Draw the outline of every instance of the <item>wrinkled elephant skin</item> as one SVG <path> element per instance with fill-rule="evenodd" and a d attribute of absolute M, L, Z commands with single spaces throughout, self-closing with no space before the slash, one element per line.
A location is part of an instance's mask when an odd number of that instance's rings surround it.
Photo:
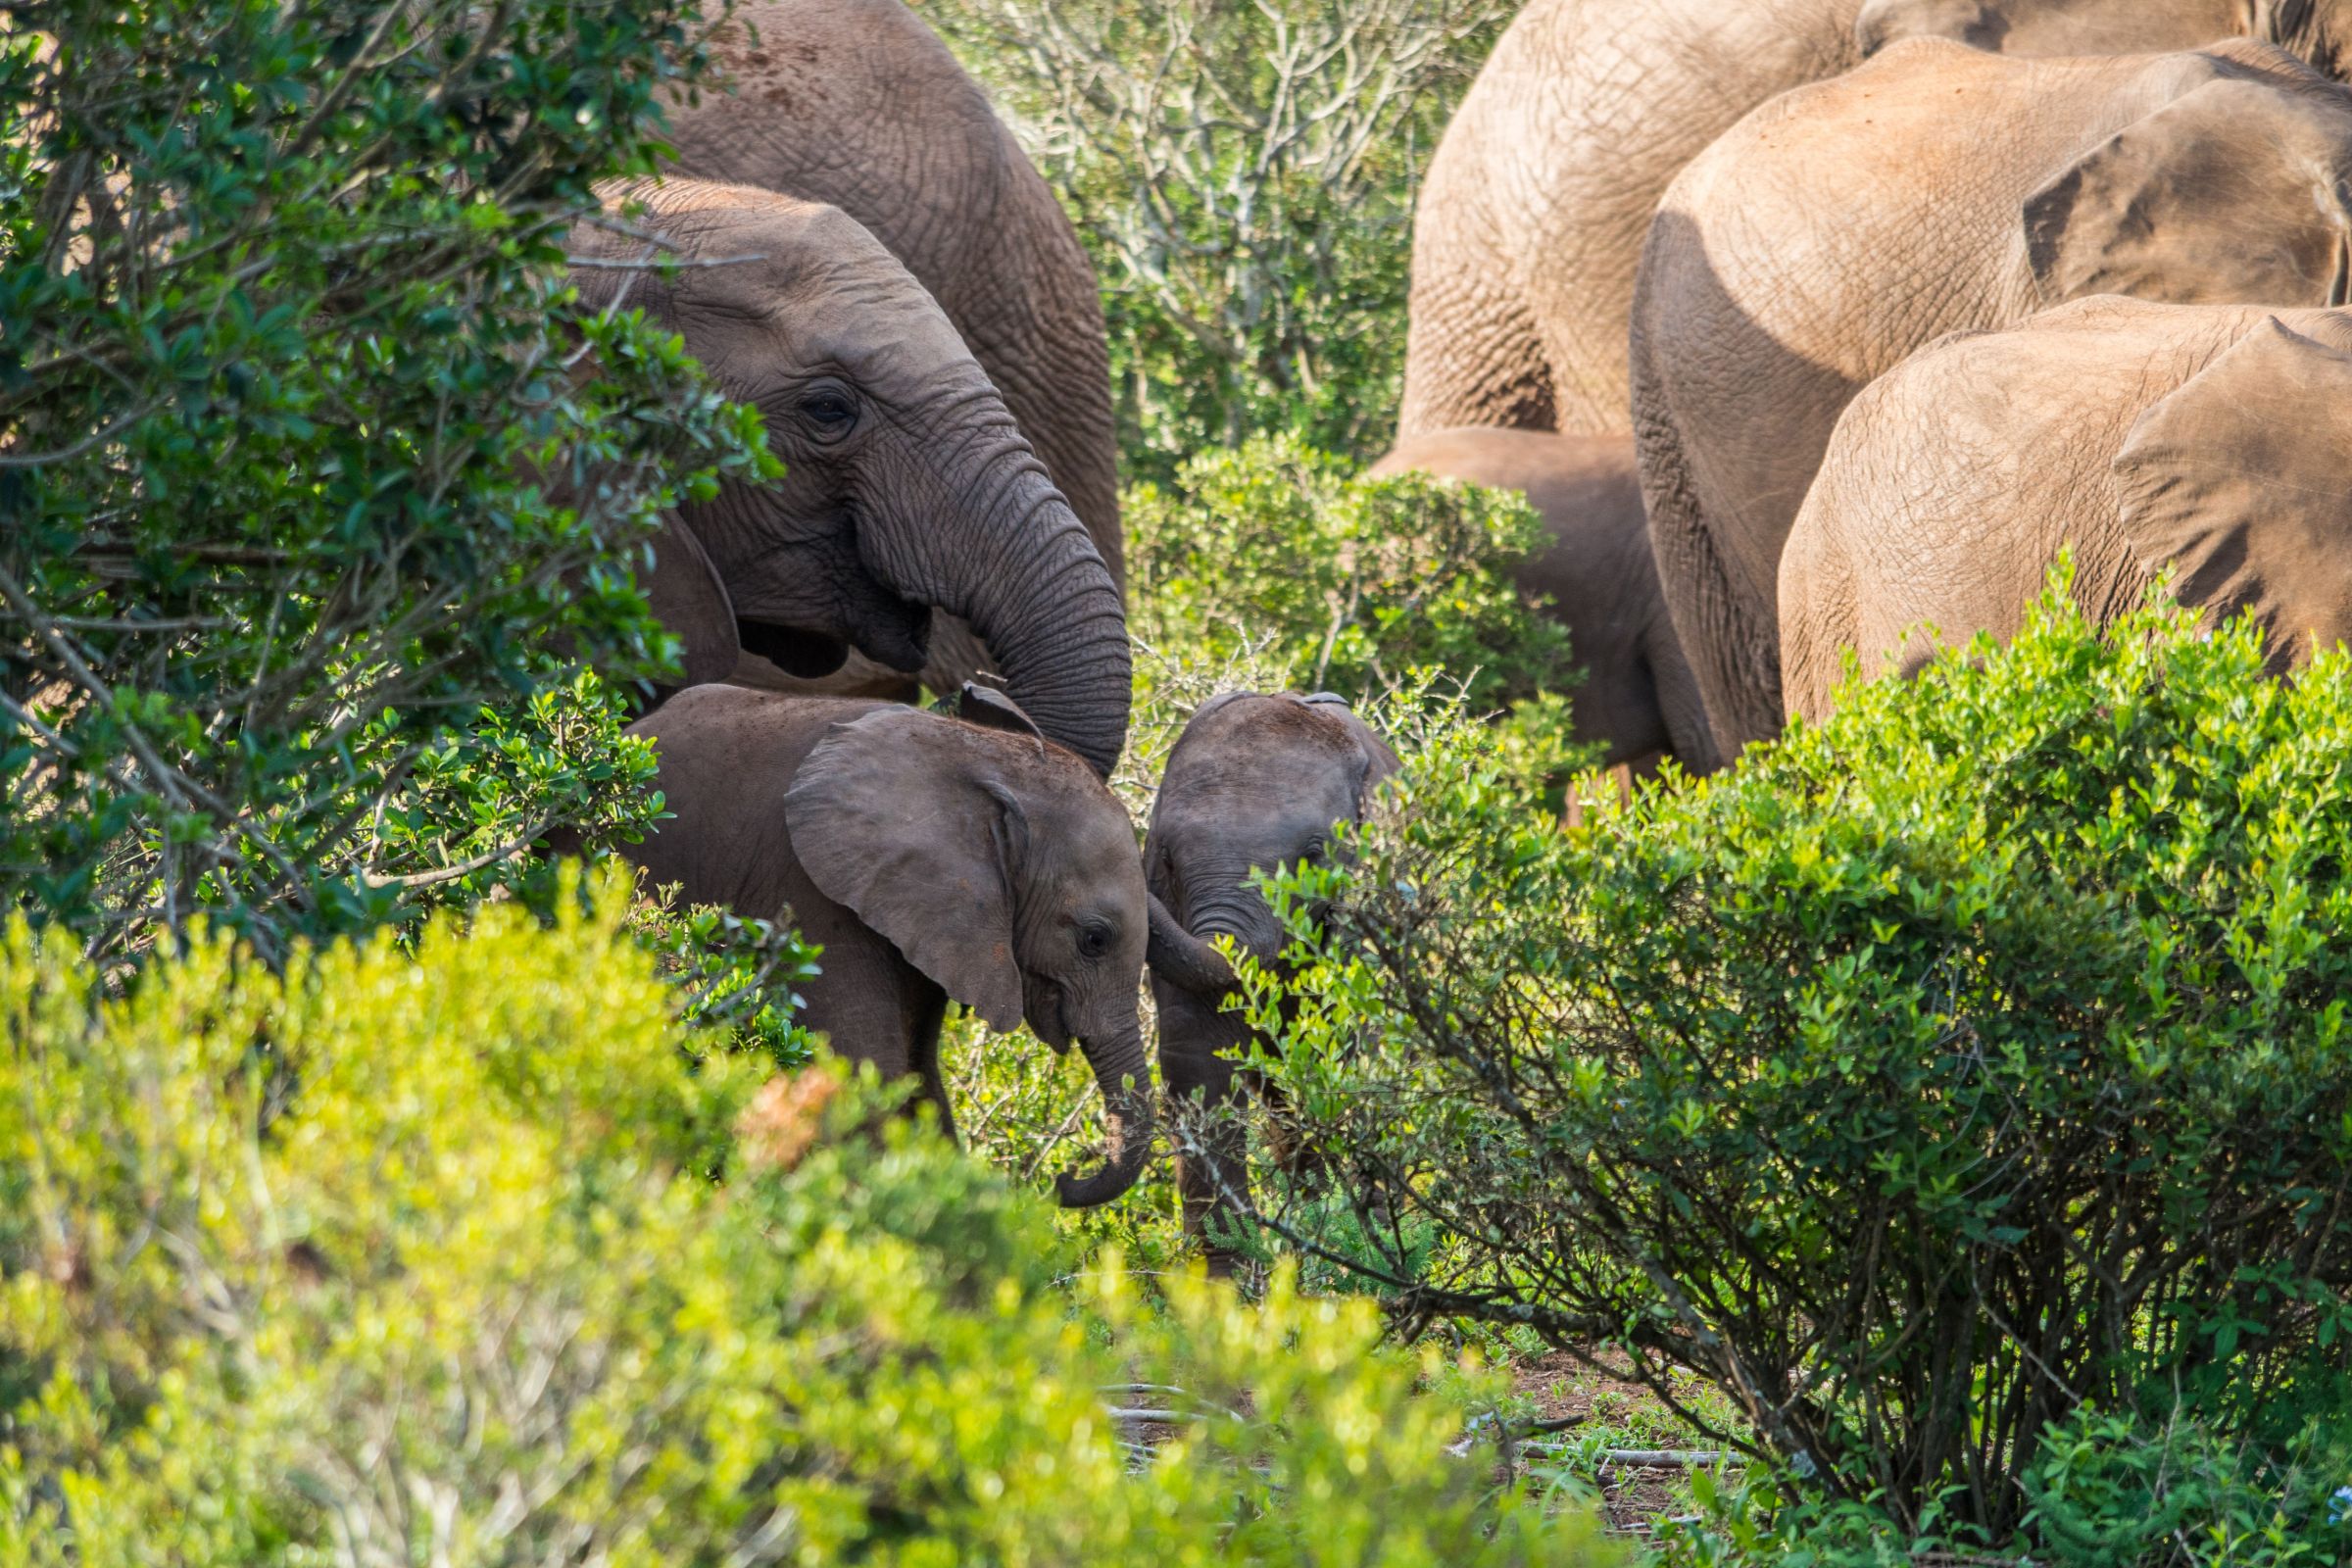
<path fill-rule="evenodd" d="M 1789 540 L 1779 576 L 1785 692 L 1791 713 L 1817 722 L 1832 710 L 1845 647 L 1858 650 L 1866 677 L 1918 669 L 1940 644 L 1964 645 L 1978 632 L 2010 638 L 2064 547 L 2073 550 L 2075 601 L 2097 623 L 2135 608 L 2159 570 L 2172 570 L 2174 593 L 2215 619 L 2251 612 L 2268 635 L 2275 667 L 2285 668 L 2352 634 L 2352 312 L 2169 306 L 2102 296 L 2047 312 L 2009 331 L 1965 335 L 1925 350 L 1871 385 L 1846 412 Z"/>

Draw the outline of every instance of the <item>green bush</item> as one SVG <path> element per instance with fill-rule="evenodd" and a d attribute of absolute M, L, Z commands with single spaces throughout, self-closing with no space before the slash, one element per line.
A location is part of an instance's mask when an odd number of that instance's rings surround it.
<path fill-rule="evenodd" d="M 1158 700 L 1152 681 L 1166 670 L 1247 668 L 1269 688 L 1331 689 L 1358 703 L 1427 689 L 1437 670 L 1473 713 L 1513 707 L 1512 731 L 1530 776 L 1544 778 L 1571 764 L 1564 696 L 1580 679 L 1567 629 L 1518 593 L 1510 572 L 1549 537 L 1523 496 L 1408 473 L 1374 479 L 1290 436 L 1251 439 L 1236 451 L 1207 451 L 1186 463 L 1172 486 L 1137 486 L 1126 501 L 1133 632 L 1152 658 L 1139 662 L 1140 704 L 1148 712 Z"/>
<path fill-rule="evenodd" d="M 2352 662 L 2328 653 L 2290 683 L 2268 679 L 2252 626 L 2204 633 L 2186 613 L 2154 606 L 2102 632 L 2083 622 L 2057 583 L 2006 651 L 1982 643 L 1910 680 L 1848 688 L 1833 720 L 1749 752 L 1737 769 L 1558 832 L 1475 730 L 1427 760 L 1348 870 L 1307 870 L 1278 888 L 1297 929 L 1328 898 L 1330 934 L 1288 991 L 1261 976 L 1258 1017 L 1284 1041 L 1277 1073 L 1329 1163 L 1347 1225 L 1329 1246 L 1414 1308 L 1533 1326 L 1555 1346 L 1619 1346 L 1663 1399 L 1675 1366 L 1700 1370 L 1731 1395 L 1753 1441 L 1778 1456 L 1783 1495 L 1866 1511 L 1882 1532 L 1981 1544 L 2057 1540 L 2081 1491 L 2057 1480 L 2049 1445 L 2096 1412 L 2155 1434 L 2194 1426 L 2209 1448 L 2275 1471 L 2352 1389 Z"/>
<path fill-rule="evenodd" d="M 1517 8 L 1507 0 L 929 0 L 920 8 L 997 95 L 1046 177 L 1054 185 L 1102 275 L 1126 472 L 1165 481 L 1188 455 L 1278 429 L 1361 460 L 1388 447 L 1400 389 L 1411 220 L 1421 171 L 1485 52 Z"/>
<path fill-rule="evenodd" d="M 0 958 L 0 1565 L 652 1562 L 1509 1564 L 1605 1560 L 1581 1521 L 1553 1522 L 1493 1486 L 1491 1454 L 1449 1455 L 1479 1380 L 1374 1348 L 1377 1326 L 1365 1304 L 1303 1299 L 1281 1281 L 1254 1310 L 1200 1280 L 1172 1284 L 1164 1314 L 1143 1312 L 1115 1266 L 1066 1292 L 1050 1209 L 825 1069 L 781 1076 L 673 1020 L 674 994 L 627 929 L 628 882 L 613 876 L 543 927 L 511 905 L 429 923 L 416 942 L 298 950 L 274 969 L 201 929 L 108 1000 L 67 941 L 12 922 Z M 1163 1442 L 1138 1450 L 1112 1407 L 1159 1411 Z"/>
<path fill-rule="evenodd" d="M 633 316 L 583 315 L 564 279 L 564 239 L 604 176 L 652 168 L 657 93 L 701 69 L 703 22 L 684 0 L 412 0 L 263 5 L 251 0 L 69 0 L 0 17 L 0 887 L 10 905 L 70 927 L 96 953 L 131 954 L 201 908 L 274 955 L 300 934 L 355 930 L 516 881 L 515 850 L 556 819 L 610 837 L 641 821 L 648 757 L 620 741 L 614 697 L 574 673 L 583 661 L 630 678 L 661 668 L 674 651 L 630 581 L 661 510 L 728 472 L 768 471 L 756 415 L 717 398 L 671 338 Z"/>

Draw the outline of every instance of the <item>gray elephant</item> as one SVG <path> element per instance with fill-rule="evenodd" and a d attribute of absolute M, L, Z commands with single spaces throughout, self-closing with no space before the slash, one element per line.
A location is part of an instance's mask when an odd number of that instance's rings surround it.
<path fill-rule="evenodd" d="M 936 299 L 1096 544 L 1115 587 L 1122 584 L 1122 552 L 1106 341 L 1096 277 L 1065 214 L 984 96 L 931 30 L 900 0 L 747 0 L 713 35 L 718 83 L 667 108 L 667 129 L 678 172 L 698 178 L 749 185 L 837 207 L 865 226 Z M 935 634 L 926 683 L 952 691 L 983 657 L 962 627 L 944 626 Z M 859 662 L 862 687 L 880 691 L 891 678 Z"/>
<path fill-rule="evenodd" d="M 1637 447 L 1661 586 L 1710 716 L 1719 762 L 1781 726 L 1778 580 L 1783 546 L 1843 408 L 1871 380 L 1945 331 L 2006 327 L 2046 307 L 2103 291 L 2171 302 L 2322 307 L 2345 300 L 2352 253 L 2352 95 L 2272 47 L 2234 39 L 2192 54 L 2019 61 L 1937 39 L 1895 44 L 1847 75 L 1787 94 L 1749 116 L 1687 169 L 1667 193 L 1645 247 L 1631 334 Z"/>
<path fill-rule="evenodd" d="M 1320 861 L 1330 851 L 1334 824 L 1357 820 L 1374 786 L 1398 770 L 1392 749 L 1338 697 L 1227 693 L 1199 708 L 1172 751 L 1156 797 L 1143 858 L 1152 899 L 1149 955 L 1159 1022 L 1161 1075 L 1172 1103 L 1195 1123 L 1180 1140 L 1177 1173 L 1187 1234 L 1200 1239 L 1229 1196 L 1247 1196 L 1245 1134 L 1232 1113 L 1238 1053 L 1250 1039 L 1247 1021 L 1222 1005 L 1233 985 L 1232 970 L 1212 941 L 1227 936 L 1259 961 L 1273 961 L 1285 940 L 1276 917 L 1250 881 L 1252 872 Z M 1231 1273 L 1232 1250 L 1212 1238 L 1206 1250 L 1212 1274 Z"/>
<path fill-rule="evenodd" d="M 1377 475 L 1415 469 L 1487 487 L 1521 491 L 1543 517 L 1553 544 L 1523 564 L 1516 576 L 1519 588 L 1548 601 L 1547 612 L 1567 626 L 1586 678 L 1572 696 L 1574 738 L 1602 748 L 1604 765 L 1624 764 L 1645 776 L 1664 756 L 1709 753 L 1705 713 L 1662 599 L 1642 507 L 1631 436 L 1584 436 L 1484 427 L 1458 427 L 1406 438 L 1368 470 Z"/>
<path fill-rule="evenodd" d="M 1940 36 L 2011 55 L 2059 56 L 2192 49 L 2236 32 L 2277 44 L 2331 71 L 2352 39 L 2352 0 L 1530 0 L 1491 54 L 1435 154 L 1416 213 L 1401 435 L 1470 424 L 1609 434 L 1630 429 L 1627 330 L 1642 245 L 1659 199 L 1682 169 L 1749 111 L 1783 92 L 1846 72 L 1882 47 L 1908 37 Z"/>
<path fill-rule="evenodd" d="M 2074 595 L 2087 616 L 2103 622 L 2136 606 L 2158 570 L 2173 568 L 2177 596 L 2216 616 L 2255 612 L 2281 669 L 2352 634 L 2352 312 L 2161 305 L 2104 296 L 2054 309 L 2009 331 L 1955 336 L 1922 351 L 1871 385 L 1847 410 L 1788 541 L 1780 575 L 1784 691 L 1791 712 L 1816 721 L 1830 712 L 1846 646 L 1858 649 L 1865 673 L 1914 670 L 1932 657 L 1936 641 L 2013 635 L 2064 545 L 2074 548 Z"/>
<path fill-rule="evenodd" d="M 721 684 L 692 687 L 630 727 L 658 750 L 658 783 L 677 819 L 625 853 L 659 884 L 678 883 L 687 902 L 722 905 L 764 919 L 787 909 L 803 935 L 822 946 L 821 976 L 804 985 L 806 1022 L 847 1058 L 873 1062 L 885 1075 L 915 1075 L 950 1134 L 954 1126 L 938 1058 L 945 1004 L 953 997 L 1001 1031 L 1027 1024 L 1056 1051 L 1078 1043 L 1103 1091 L 1109 1154 L 1101 1171 L 1058 1180 L 1060 1201 L 1074 1207 L 1111 1201 L 1131 1187 L 1151 1152 L 1153 1116 L 1138 1005 L 1149 925 L 1146 887 L 1127 811 L 1080 760 L 1049 742 L 1004 699 L 967 687 L 960 719 L 883 702 L 781 694 Z"/>
<path fill-rule="evenodd" d="M 924 667 L 934 608 L 962 616 L 989 643 L 1009 694 L 1047 733 L 1106 774 L 1123 746 L 1130 698 L 1128 649 L 1120 591 L 1090 536 L 1032 451 L 1008 409 L 929 292 L 861 225 L 838 209 L 746 187 L 668 179 L 612 190 L 611 205 L 650 204 L 640 222 L 695 263 L 664 275 L 627 266 L 648 256 L 646 240 L 592 223 L 574 231 L 575 277 L 589 302 L 641 306 L 676 331 L 722 391 L 762 410 L 768 441 L 789 469 L 775 484 L 729 483 L 714 500 L 683 507 L 660 546 L 647 591 L 687 645 L 690 674 L 732 669 L 738 646 L 801 677 L 832 674 L 854 646 L 886 667 L 909 673 Z"/>

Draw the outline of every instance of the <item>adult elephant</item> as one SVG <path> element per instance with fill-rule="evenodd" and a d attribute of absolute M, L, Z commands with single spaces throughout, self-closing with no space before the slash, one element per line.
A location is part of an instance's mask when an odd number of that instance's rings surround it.
<path fill-rule="evenodd" d="M 994 386 L 932 296 L 863 225 L 836 208 L 746 187 L 674 179 L 632 183 L 608 193 L 616 211 L 646 206 L 635 225 L 582 225 L 572 236 L 576 279 L 589 301 L 642 306 L 676 331 L 721 390 L 763 411 L 768 440 L 788 469 L 775 484 L 727 483 L 713 499 L 682 507 L 659 546 L 648 592 L 687 647 L 689 674 L 731 668 L 738 646 L 805 678 L 834 673 L 853 646 L 893 671 L 922 669 L 935 608 L 962 617 L 989 643 L 1009 694 L 1051 737 L 1106 774 L 1123 747 L 1130 696 L 1124 613 L 1115 578 Z M 664 275 L 642 266 L 652 247 L 624 226 L 642 226 L 688 263 Z"/>
<path fill-rule="evenodd" d="M 670 104 L 667 130 L 678 172 L 699 178 L 754 186 L 836 207 L 865 226 L 938 302 L 1090 535 L 1116 587 L 1123 585 L 1123 562 L 1105 333 L 1096 278 L 1065 214 L 987 100 L 933 32 L 898 0 L 747 0 L 712 40 L 720 79 L 695 101 Z M 953 690 L 985 657 L 961 627 L 941 626 L 924 680 L 936 690 Z"/>
<path fill-rule="evenodd" d="M 2263 626 L 2278 669 L 2352 635 L 2352 312 L 2177 306 L 2102 297 L 2053 309 L 2009 331 L 1955 336 L 1922 351 L 1872 384 L 1847 410 L 1789 538 L 1779 574 L 1784 691 L 1791 712 L 1816 721 L 1830 712 L 1849 646 L 1868 676 L 1919 668 L 1942 640 L 2012 636 L 2063 547 L 2073 548 L 2073 595 L 2090 619 L 2105 622 L 2136 606 L 2159 571 L 2173 570 L 2176 596 L 2217 617 L 2251 612 Z"/>
<path fill-rule="evenodd" d="M 1627 327 L 1642 242 L 1658 201 L 1679 171 L 1749 111 L 1783 92 L 1844 73 L 1881 48 L 1907 37 L 1939 36 L 2013 55 L 2058 56 L 2191 49 L 2235 32 L 2282 46 L 2332 72 L 2352 35 L 2352 0 L 1530 0 L 1498 42 L 1451 122 L 1433 160 L 1417 210 L 1400 435 L 1474 424 L 1605 434 L 1630 429 Z"/>
<path fill-rule="evenodd" d="M 1841 410 L 1863 386 L 1943 332 L 2008 326 L 2046 307 L 2098 292 L 2182 303 L 2341 304 L 2352 279 L 2352 95 L 2281 51 L 2241 39 L 2172 55 L 2019 61 L 1936 39 L 1899 43 L 1844 76 L 1787 94 L 1749 116 L 1691 164 L 1667 191 L 1644 250 L 1631 335 L 1637 448 L 1661 587 L 1706 706 L 1719 763 L 1781 725 L 1777 587 L 1782 549 Z"/>

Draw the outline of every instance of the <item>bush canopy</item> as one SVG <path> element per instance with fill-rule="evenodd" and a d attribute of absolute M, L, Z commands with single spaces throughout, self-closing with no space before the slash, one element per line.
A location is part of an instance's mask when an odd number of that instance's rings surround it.
<path fill-rule="evenodd" d="M 0 946 L 0 1563 L 53 1568 L 408 1562 L 1035 1564 L 1040 1562 L 1495 1565 L 1610 1561 L 1585 1525 L 1494 1492 L 1492 1450 L 1450 1452 L 1486 1381 L 1422 1354 L 1383 1353 L 1369 1303 L 1303 1298 L 1280 1280 L 1255 1308 L 1200 1280 L 1172 1282 L 1162 1310 L 1145 1310 L 1115 1260 L 1069 1292 L 1049 1207 L 826 1067 L 783 1076 L 674 1020 L 674 996 L 626 926 L 629 882 L 611 876 L 544 928 L 511 905 L 430 922 L 416 941 L 298 949 L 280 971 L 204 929 L 106 1001 L 71 943 L 13 920 Z M 1165 1437 L 1146 1450 L 1119 1410 L 1153 1411 Z"/>
<path fill-rule="evenodd" d="M 565 281 L 564 240 L 607 175 L 651 171 L 657 92 L 697 74 L 704 23 L 684 0 L 257 4 L 252 0 L 59 1 L 0 18 L 0 885 L 12 905 L 74 929 L 94 953 L 124 954 L 205 908 L 270 954 L 299 934 L 348 930 L 514 880 L 511 853 L 559 816 L 597 829 L 635 821 L 651 759 L 616 739 L 623 716 L 579 663 L 634 678 L 662 668 L 673 652 L 631 581 L 661 511 L 721 473 L 768 470 L 757 416 L 711 394 L 675 340 L 635 316 L 583 313 Z"/>
<path fill-rule="evenodd" d="M 2033 1506 L 2053 1530 L 2064 1489 L 2034 1468 L 2066 1424 L 2097 1411 L 2158 1433 L 2182 1422 L 2257 1457 L 2285 1454 L 2352 1399 L 2352 660 L 2328 652 L 2291 682 L 2267 678 L 2255 627 L 2202 631 L 2188 613 L 2154 606 L 2102 632 L 2085 623 L 2057 583 L 2009 649 L 1981 642 L 1908 680 L 1849 686 L 1833 719 L 1749 752 L 1737 769 L 1558 832 L 1474 731 L 1423 760 L 1349 868 L 1305 868 L 1274 884 L 1302 943 L 1296 979 L 1259 978 L 1258 1018 L 1283 1044 L 1274 1071 L 1337 1181 L 1285 1221 L 1298 1241 L 1348 1256 L 1413 1314 L 1453 1313 L 1529 1326 L 1559 1347 L 1618 1347 L 1660 1398 L 1677 1401 L 1670 1368 L 1698 1369 L 1732 1395 L 1749 1430 L 1719 1435 L 1777 1454 L 1791 1494 L 1863 1502 L 1901 1531 L 2007 1543 Z"/>

